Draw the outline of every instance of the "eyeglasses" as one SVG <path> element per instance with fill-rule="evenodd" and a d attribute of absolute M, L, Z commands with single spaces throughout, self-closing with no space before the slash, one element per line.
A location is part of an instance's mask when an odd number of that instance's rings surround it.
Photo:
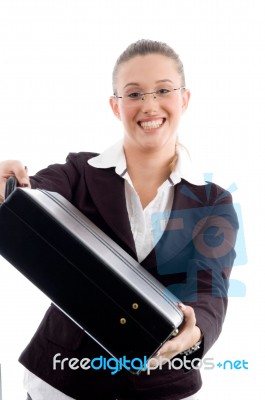
<path fill-rule="evenodd" d="M 123 96 L 119 96 L 114 93 L 114 97 L 118 99 L 122 99 L 125 105 L 132 106 L 136 104 L 139 104 L 140 102 L 145 100 L 145 96 L 148 95 L 153 95 L 153 99 L 160 101 L 164 100 L 165 99 L 170 99 L 175 92 L 176 91 L 183 89 L 185 89 L 185 87 L 178 87 L 180 88 L 168 89 L 163 88 L 152 92 L 148 92 L 144 93 L 140 92 L 131 92 Z"/>

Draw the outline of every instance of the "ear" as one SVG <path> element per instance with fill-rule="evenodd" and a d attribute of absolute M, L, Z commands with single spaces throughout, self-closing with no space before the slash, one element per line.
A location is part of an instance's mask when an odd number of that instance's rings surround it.
<path fill-rule="evenodd" d="M 186 89 L 182 91 L 182 113 L 184 113 L 188 107 L 189 102 L 191 94 L 189 90 L 187 89 Z"/>
<path fill-rule="evenodd" d="M 120 116 L 118 101 L 116 97 L 115 96 L 111 96 L 109 100 L 109 103 L 115 116 L 120 120 L 121 119 Z"/>

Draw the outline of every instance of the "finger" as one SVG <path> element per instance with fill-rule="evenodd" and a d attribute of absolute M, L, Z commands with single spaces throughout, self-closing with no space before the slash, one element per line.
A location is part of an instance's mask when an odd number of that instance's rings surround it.
<path fill-rule="evenodd" d="M 181 310 L 182 310 L 184 317 L 184 321 L 177 336 L 167 341 L 161 348 L 158 354 L 159 355 L 163 355 L 163 356 L 171 354 L 177 354 L 182 349 L 184 341 L 185 342 L 186 341 L 188 332 L 193 330 L 195 325 L 196 325 L 196 320 L 194 311 L 192 307 L 184 305 L 182 303 L 178 304 L 178 305 Z"/>
<path fill-rule="evenodd" d="M 27 167 L 26 167 L 19 161 L 13 160 L 9 160 L 11 161 L 6 162 L 4 166 L 3 177 L 6 178 L 13 175 L 17 178 L 19 186 L 25 186 L 30 187 L 30 182 L 29 177 L 27 171 Z"/>
<path fill-rule="evenodd" d="M 196 319 L 194 310 L 192 307 L 185 305 L 181 303 L 178 304 L 178 305 L 182 312 L 183 312 L 184 320 L 183 326 L 187 327 L 194 326 L 196 323 Z"/>
<path fill-rule="evenodd" d="M 15 174 L 19 184 L 19 186 L 26 187 L 31 187 L 30 182 L 30 180 L 27 171 L 26 167 L 23 169 L 18 170 L 16 174 Z"/>

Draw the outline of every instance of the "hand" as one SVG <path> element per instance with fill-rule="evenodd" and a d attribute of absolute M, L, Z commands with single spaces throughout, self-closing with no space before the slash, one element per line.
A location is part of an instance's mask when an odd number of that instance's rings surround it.
<path fill-rule="evenodd" d="M 179 307 L 182 311 L 184 315 L 184 321 L 177 336 L 172 339 L 167 341 L 161 348 L 157 354 L 155 358 L 159 360 L 163 359 L 171 359 L 180 353 L 190 348 L 200 341 L 202 335 L 201 331 L 197 325 L 196 327 L 196 320 L 194 311 L 192 307 L 183 305 L 180 302 Z M 150 365 L 152 366 L 152 361 Z"/>
<path fill-rule="evenodd" d="M 19 186 L 25 186 L 30 187 L 30 182 L 26 167 L 19 161 L 15 160 L 10 160 L 6 161 L 0 162 L 0 202 L 4 200 L 5 190 L 6 181 L 10 176 L 14 176 L 18 179 Z"/>

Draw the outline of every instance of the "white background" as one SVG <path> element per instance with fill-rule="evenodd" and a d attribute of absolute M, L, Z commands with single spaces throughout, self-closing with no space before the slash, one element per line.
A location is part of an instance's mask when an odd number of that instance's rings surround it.
<path fill-rule="evenodd" d="M 197 396 L 199 400 L 236 399 L 251 399 L 254 387 L 263 399 L 264 367 L 261 360 L 264 350 L 261 323 L 264 313 L 261 298 L 264 261 L 262 250 L 264 246 L 261 236 L 264 219 L 262 153 L 264 127 L 265 13 L 262 0 L 199 0 L 110 0 L 30 0 L 0 0 L 0 159 L 21 159 L 28 167 L 31 174 L 51 163 L 62 162 L 69 151 L 101 151 L 122 136 L 122 126 L 112 115 L 107 98 L 112 94 L 111 75 L 115 60 L 128 44 L 140 38 L 148 38 L 167 42 L 180 54 L 184 64 L 188 86 L 192 92 L 191 104 L 180 129 L 181 140 L 189 149 L 193 159 L 204 172 L 213 173 L 214 181 L 227 188 L 235 181 L 238 188 L 233 194 L 235 202 L 240 204 L 243 214 L 243 225 L 249 262 L 234 267 L 233 278 L 245 282 L 247 293 L 245 297 L 232 297 L 222 336 L 207 356 L 213 357 L 216 363 L 227 359 L 248 361 L 249 370 L 224 370 L 218 369 L 203 371 L 204 387 Z M 4 260 L 0 257 L 0 361 L 2 368 L 3 400 L 25 399 L 22 385 L 23 369 L 16 360 L 30 339 L 49 303 L 48 299 Z"/>

